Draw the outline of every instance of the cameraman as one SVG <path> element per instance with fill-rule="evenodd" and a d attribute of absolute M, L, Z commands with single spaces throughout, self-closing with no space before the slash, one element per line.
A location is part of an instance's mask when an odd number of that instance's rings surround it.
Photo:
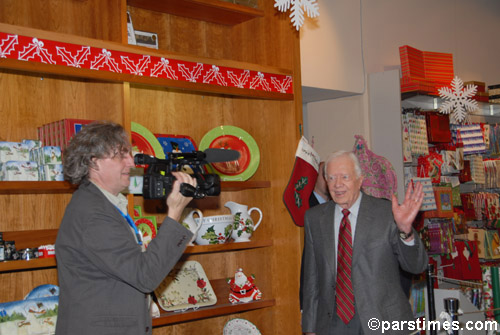
<path fill-rule="evenodd" d="M 178 261 L 191 237 L 192 233 L 177 222 L 184 208 L 192 198 L 186 198 L 179 191 L 180 183 L 187 183 L 195 186 L 196 182 L 191 176 L 178 172 L 171 173 L 177 178 L 167 199 L 168 213 L 155 239 L 145 249 L 141 236 L 127 212 L 127 199 L 121 192 L 129 186 L 130 169 L 134 167 L 128 135 L 121 125 L 109 122 L 95 122 L 85 126 L 74 136 L 64 154 L 64 168 L 65 178 L 80 187 L 74 193 L 65 211 L 56 242 L 56 252 L 60 293 L 56 334 L 86 335 L 91 334 L 152 334 L 152 324 L 149 310 L 151 293 L 160 283 Z"/>

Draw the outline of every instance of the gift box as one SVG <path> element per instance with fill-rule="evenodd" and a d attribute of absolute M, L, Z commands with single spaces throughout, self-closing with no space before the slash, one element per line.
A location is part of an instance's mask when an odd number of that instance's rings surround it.
<path fill-rule="evenodd" d="M 449 53 L 444 53 L 424 51 L 406 45 L 399 48 L 402 72 L 401 89 L 402 93 L 410 91 L 422 91 L 427 94 L 438 95 L 438 89 L 444 86 L 448 87 L 454 78 L 453 61 L 453 55 Z"/>
<path fill-rule="evenodd" d="M 44 175 L 43 180 L 48 181 L 64 181 L 63 166 L 62 164 L 46 164 L 48 165 L 43 165 L 44 172 L 43 177 Z"/>
<path fill-rule="evenodd" d="M 1 172 L 2 180 L 7 181 L 39 181 L 38 166 L 37 162 L 25 161 L 9 161 L 1 164 L 2 174 Z"/>
<path fill-rule="evenodd" d="M 490 96 L 495 95 L 499 95 L 500 93 L 500 84 L 495 84 L 497 85 L 492 85 L 488 86 L 488 92 Z"/>
<path fill-rule="evenodd" d="M 42 147 L 42 161 L 44 165 L 49 164 L 61 164 L 62 162 L 62 155 L 61 148 L 56 146 L 46 146 Z"/>
<path fill-rule="evenodd" d="M 465 87 L 468 85 L 475 85 L 477 88 L 477 92 L 480 93 L 485 93 L 486 91 L 486 86 L 485 82 L 475 81 L 468 81 L 463 83 L 464 87 Z"/>
<path fill-rule="evenodd" d="M 83 126 L 90 123 L 95 120 L 79 119 L 71 119 L 67 118 L 69 119 L 65 119 L 45 124 L 38 128 L 38 135 L 44 146 L 57 146 L 64 150 L 67 146 L 70 140 L 77 132 L 81 130 Z"/>
<path fill-rule="evenodd" d="M 482 102 L 489 102 L 489 98 L 490 100 L 488 93 L 484 92 L 477 92 L 471 99 Z"/>
<path fill-rule="evenodd" d="M 4 141 L 0 143 L 0 162 L 4 163 L 10 161 L 29 161 L 29 152 L 30 150 L 28 145 L 23 143 L 17 142 L 10 142 Z"/>

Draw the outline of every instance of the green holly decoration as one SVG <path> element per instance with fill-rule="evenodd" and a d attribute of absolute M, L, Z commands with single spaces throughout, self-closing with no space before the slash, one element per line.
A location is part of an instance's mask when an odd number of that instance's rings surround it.
<path fill-rule="evenodd" d="M 214 227 L 214 226 L 208 228 L 206 233 L 203 236 L 202 234 L 202 238 L 209 241 L 209 244 L 218 244 L 217 235 L 215 232 Z"/>
<path fill-rule="evenodd" d="M 300 191 L 308 184 L 308 177 L 302 177 L 296 182 L 295 186 L 295 190 Z"/>
<path fill-rule="evenodd" d="M 296 206 L 299 208 L 302 206 L 303 202 L 299 192 L 300 191 L 308 184 L 308 177 L 304 177 L 304 176 L 297 180 L 297 181 L 295 184 L 295 190 L 294 194 L 295 202 Z"/>

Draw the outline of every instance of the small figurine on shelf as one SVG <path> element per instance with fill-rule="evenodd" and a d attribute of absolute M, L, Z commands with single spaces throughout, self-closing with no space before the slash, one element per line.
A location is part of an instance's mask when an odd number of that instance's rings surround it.
<path fill-rule="evenodd" d="M 246 276 L 241 268 L 238 268 L 235 274 L 234 278 L 228 279 L 228 283 L 230 287 L 229 301 L 233 304 L 240 302 L 249 302 L 253 300 L 260 300 L 262 297 L 262 293 L 254 283 L 255 275 Z"/>

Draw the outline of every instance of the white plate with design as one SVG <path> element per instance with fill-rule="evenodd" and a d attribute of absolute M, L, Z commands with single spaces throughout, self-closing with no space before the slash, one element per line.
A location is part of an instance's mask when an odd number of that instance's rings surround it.
<path fill-rule="evenodd" d="M 244 319 L 236 318 L 228 321 L 224 327 L 223 331 L 223 335 L 261 335 L 261 333 L 255 325 L 249 321 Z"/>

